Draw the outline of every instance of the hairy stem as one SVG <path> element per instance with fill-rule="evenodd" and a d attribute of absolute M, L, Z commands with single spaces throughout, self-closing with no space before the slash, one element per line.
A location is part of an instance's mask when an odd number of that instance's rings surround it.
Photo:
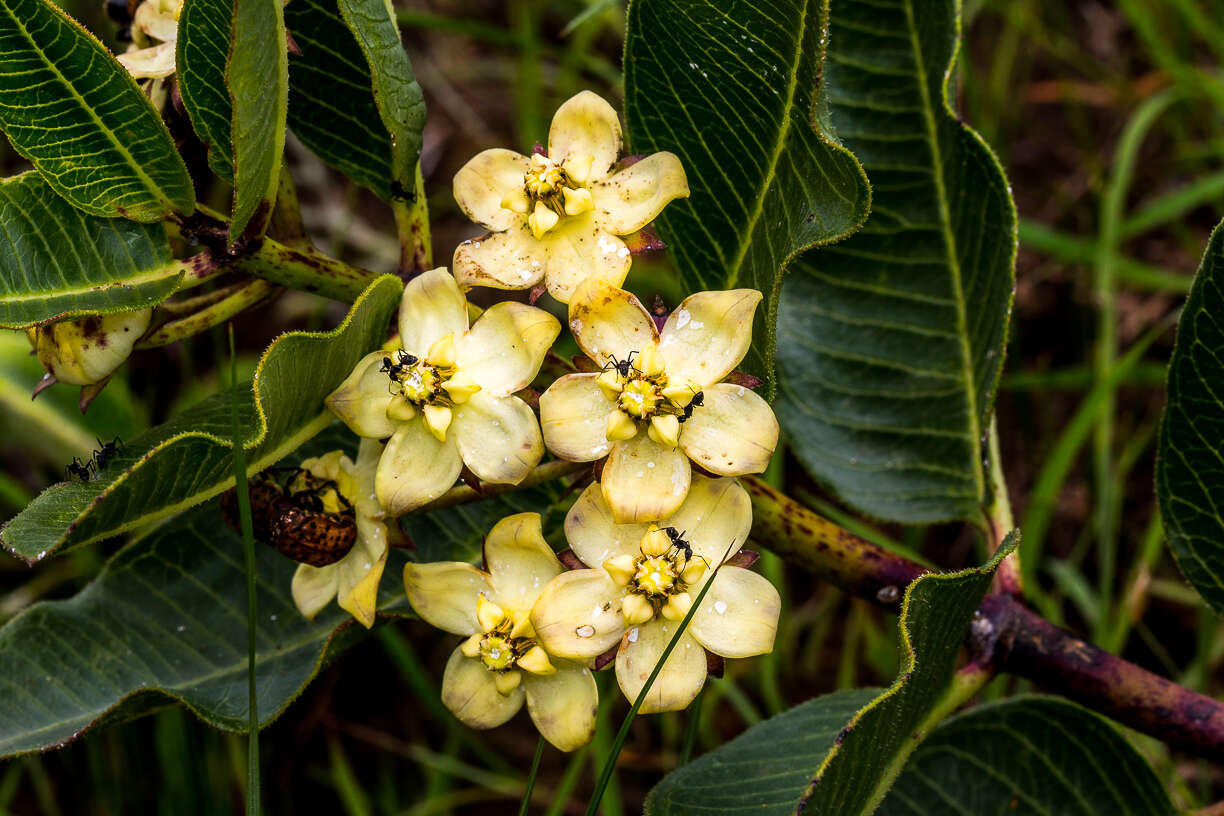
<path fill-rule="evenodd" d="M 335 300 L 352 303 L 376 277 L 376 273 L 345 264 L 311 248 L 297 249 L 265 237 L 251 253 L 241 257 L 239 263 L 242 270 L 276 284 L 313 293 Z"/>
<path fill-rule="evenodd" d="M 286 163 L 282 162 L 278 182 L 278 190 L 275 204 L 271 218 L 270 231 L 280 242 L 295 249 L 305 250 L 313 247 L 303 222 L 297 190 Z"/>
<path fill-rule="evenodd" d="M 1183 687 L 1116 656 L 1050 623 L 1010 594 L 993 593 L 985 597 L 974 618 L 967 641 L 969 665 L 963 672 L 1012 672 L 1179 749 L 1217 761 L 1224 759 L 1224 704 Z M 915 562 L 885 550 L 842 529 L 754 477 L 740 479 L 752 498 L 754 517 L 753 536 L 758 543 L 846 591 L 896 613 L 906 585 L 928 570 Z"/>
<path fill-rule="evenodd" d="M 487 499 L 492 496 L 536 486 L 568 475 L 591 469 L 591 462 L 579 463 L 560 460 L 555 460 L 536 467 L 523 481 L 516 485 L 502 484 L 491 484 L 483 486 L 480 492 L 465 484 L 452 488 L 430 503 L 410 513 L 410 515 L 424 514 L 440 509 Z"/>
<path fill-rule="evenodd" d="M 395 218 L 401 251 L 399 274 L 406 280 L 433 267 L 432 240 L 428 216 L 428 207 L 421 168 L 418 161 L 415 172 L 414 188 L 410 197 L 398 197 L 393 199 L 391 204 Z"/>

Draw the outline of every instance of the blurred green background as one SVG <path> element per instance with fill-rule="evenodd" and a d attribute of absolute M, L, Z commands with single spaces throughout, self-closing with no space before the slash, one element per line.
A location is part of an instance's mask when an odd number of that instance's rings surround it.
<path fill-rule="evenodd" d="M 1224 631 L 1182 580 L 1164 547 L 1153 491 L 1154 446 L 1175 319 L 1210 231 L 1224 212 L 1224 4 L 1216 0 L 1083 1 L 982 0 L 964 8 L 959 109 L 998 153 L 1009 175 L 1021 220 L 1015 311 L 998 408 L 1004 466 L 1021 527 L 1035 603 L 1045 615 L 1142 665 L 1218 698 Z M 264 800 L 271 813 L 422 814 L 514 812 L 537 740 L 525 714 L 490 734 L 467 731 L 442 708 L 436 690 L 453 639 L 412 622 L 381 627 L 322 675 L 262 738 Z M 586 87 L 619 101 L 624 4 L 604 1 L 414 2 L 397 5 L 405 40 L 429 106 L 423 161 L 439 264 L 476 229 L 460 215 L 450 195 L 450 177 L 478 149 L 542 142 L 554 107 Z M 0 764 L 0 814 L 206 814 L 242 812 L 245 739 L 202 726 L 186 711 L 170 707 L 142 720 L 99 728 L 61 751 Z M 8 517 L 101 439 L 127 435 L 216 390 L 220 333 L 136 355 L 82 421 L 71 389 L 57 387 L 32 404 L 27 396 L 40 372 L 20 334 L 0 336 L 0 517 Z M 766 557 L 761 568 L 783 591 L 786 606 L 774 655 L 732 663 L 704 694 L 695 745 L 702 752 L 790 705 L 833 689 L 889 683 L 897 667 L 895 619 Z M 390 212 L 293 143 L 289 154 L 309 226 L 320 248 L 350 262 L 382 270 L 394 265 L 397 252 Z M 957 526 L 877 529 L 853 520 L 781 452 L 768 477 L 847 528 L 929 563 L 956 568 L 979 558 L 973 534 Z M 677 762 L 691 718 L 683 713 L 637 719 L 604 804 L 604 814 L 636 813 L 648 788 Z M 547 750 L 533 797 L 538 813 L 579 813 L 626 706 L 605 672 L 600 737 L 571 757 Z M 86 547 L 34 568 L 0 558 L 0 622 L 37 600 L 71 595 L 91 579 L 116 543 Z M 285 329 L 327 326 L 343 313 L 339 305 L 292 293 L 236 327 L 247 372 L 266 342 Z M 1173 754 L 1153 740 L 1131 735 L 1183 807 L 1200 808 L 1224 795 L 1220 768 Z M 629 285 L 647 301 L 657 292 L 673 304 L 679 293 L 658 262 L 637 264 Z M 113 28 L 95 2 L 68 2 L 65 7 L 114 47 Z M 1005 677 L 986 689 L 989 699 L 1025 689 L 1028 685 Z M 0 158 L 9 174 L 26 168 L 2 143 Z M 225 205 L 226 189 L 200 194 Z"/>

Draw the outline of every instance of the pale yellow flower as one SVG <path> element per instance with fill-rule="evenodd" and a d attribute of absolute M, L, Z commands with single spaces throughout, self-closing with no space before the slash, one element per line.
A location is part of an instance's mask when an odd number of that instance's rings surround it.
<path fill-rule="evenodd" d="M 544 281 L 550 294 L 565 303 L 581 281 L 593 275 L 614 285 L 622 284 L 631 265 L 630 250 L 621 238 L 645 227 L 671 200 L 689 196 L 688 183 L 678 157 L 669 152 L 656 153 L 613 173 L 622 144 L 620 123 L 613 108 L 596 94 L 585 90 L 565 102 L 553 116 L 546 154 L 527 157 L 508 149 L 487 149 L 470 160 L 454 177 L 454 197 L 465 214 L 493 234 L 463 243 L 456 250 L 452 264 L 460 284 L 524 290 Z"/>
<path fill-rule="evenodd" d="M 356 464 L 340 451 L 332 451 L 322 456 L 303 460 L 300 467 L 317 478 L 334 482 L 338 491 L 351 506 L 354 513 L 357 531 L 356 541 L 348 554 L 335 563 L 320 567 L 300 563 L 291 583 L 292 596 L 300 612 L 308 619 L 313 619 L 333 598 L 358 621 L 368 628 L 374 623 L 379 585 L 388 555 L 388 532 L 383 511 L 374 493 L 374 477 L 383 446 L 375 440 L 361 440 Z M 335 512 L 340 508 L 324 506 L 326 512 Z"/>
<path fill-rule="evenodd" d="M 406 591 L 413 608 L 422 619 L 443 630 L 467 638 L 450 656 L 443 678 L 441 699 L 456 717 L 472 728 L 493 728 L 509 720 L 526 702 L 530 716 L 543 736 L 559 750 L 571 751 L 589 742 L 594 733 L 598 693 L 592 672 L 582 663 L 555 658 L 538 644 L 530 619 L 531 609 L 545 584 L 565 570 L 542 536 L 538 513 L 524 513 L 502 519 L 490 532 L 484 544 L 485 571 L 461 562 L 406 564 L 404 572 Z"/>
<path fill-rule="evenodd" d="M 134 78 L 164 79 L 176 71 L 176 46 L 178 30 L 178 21 L 183 5 L 182 0 L 145 0 L 136 8 L 131 25 L 133 41 L 128 51 L 116 57 Z"/>
<path fill-rule="evenodd" d="M 539 399 L 544 443 L 557 456 L 572 461 L 592 461 L 608 455 L 601 479 L 604 495 L 618 523 L 660 520 L 675 512 L 685 497 L 690 481 L 690 460 L 711 474 L 733 476 L 764 471 L 776 446 L 780 429 L 770 407 L 759 395 L 741 386 L 721 382 L 744 357 L 751 341 L 752 319 L 762 294 L 750 289 L 695 293 L 684 300 L 668 318 L 661 333 L 636 297 L 595 278 L 580 285 L 569 306 L 569 324 L 582 350 L 605 371 L 565 375 L 554 383 Z"/>
<path fill-rule="evenodd" d="M 73 385 L 91 385 L 105 380 L 128 358 L 135 344 L 148 328 L 152 314 L 151 308 L 103 315 L 95 315 L 43 325 L 29 331 L 40 363 L 56 381 Z"/>
<path fill-rule="evenodd" d="M 423 274 L 406 284 L 399 313 L 399 328 L 403 351 L 376 351 L 363 358 L 343 384 L 326 399 L 327 406 L 360 437 L 389 440 L 378 466 L 375 491 L 387 512 L 395 517 L 435 499 L 455 484 L 464 464 L 484 482 L 517 484 L 534 468 L 544 454 L 539 425 L 529 405 L 511 394 L 525 387 L 535 377 L 547 351 L 561 329 L 557 320 L 543 310 L 515 302 L 496 303 L 469 328 L 467 304 L 453 277 L 441 267 Z"/>
<path fill-rule="evenodd" d="M 714 580 L 640 707 L 643 713 L 683 709 L 696 697 L 708 674 L 705 650 L 732 659 L 771 652 L 780 611 L 780 595 L 768 580 L 746 569 L 727 564 L 714 572 L 720 561 L 737 553 L 752 526 L 751 499 L 735 479 L 695 476 L 687 498 L 675 514 L 660 524 L 617 524 L 599 488 L 589 486 L 567 515 L 565 528 L 568 541 L 579 559 L 593 568 L 566 572 L 549 582 L 536 603 L 531 619 L 539 641 L 552 655 L 586 661 L 616 647 L 616 677 L 628 700 L 635 701 L 651 672 L 705 583 Z"/>

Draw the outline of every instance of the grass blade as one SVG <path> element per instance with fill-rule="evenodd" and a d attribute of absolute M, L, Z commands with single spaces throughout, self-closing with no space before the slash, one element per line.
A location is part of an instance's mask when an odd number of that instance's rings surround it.
<path fill-rule="evenodd" d="M 526 781 L 519 811 L 519 816 L 527 816 L 529 809 L 532 795 L 538 773 L 545 742 L 544 738 L 541 736 L 538 741 L 527 780 Z"/>
<path fill-rule="evenodd" d="M 236 358 L 232 323 L 229 330 L 231 408 L 233 457 L 241 530 L 245 554 L 248 606 L 248 775 L 246 809 L 247 816 L 259 816 L 259 753 L 258 738 L 259 726 L 256 681 L 256 573 L 253 525 L 247 476 L 246 456 L 241 441 L 238 402 Z"/>
<path fill-rule="evenodd" d="M 605 762 L 586 811 L 586 816 L 595 816 L 603 797 L 604 791 L 615 769 L 617 759 L 628 736 L 630 727 L 649 691 L 707 593 L 712 585 L 717 574 L 735 546 L 734 541 L 698 594 L 692 605 L 664 650 L 630 708 L 615 738 L 609 754 Z"/>

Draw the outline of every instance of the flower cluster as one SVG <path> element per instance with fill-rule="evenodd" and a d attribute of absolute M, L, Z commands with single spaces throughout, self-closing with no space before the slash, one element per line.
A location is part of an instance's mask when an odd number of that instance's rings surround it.
<path fill-rule="evenodd" d="M 593 671 L 612 663 L 623 694 L 636 701 L 672 638 L 676 644 L 640 706 L 643 713 L 682 709 L 696 697 L 715 658 L 747 657 L 771 651 L 781 604 L 777 590 L 749 568 L 754 558 L 741 550 L 752 524 L 751 502 L 735 477 L 765 470 L 780 433 L 771 408 L 734 373 L 747 352 L 760 293 L 750 289 L 694 293 L 658 323 L 634 295 L 621 289 L 633 257 L 622 237 L 644 228 L 669 201 L 689 195 L 683 168 L 672 153 L 622 160 L 620 124 L 608 103 L 585 91 L 562 105 L 553 120 L 547 148 L 528 157 L 506 150 L 485 150 L 456 174 L 453 191 L 462 210 L 491 233 L 458 246 L 452 268 L 427 271 L 405 284 L 396 337 L 361 360 L 325 403 L 363 441 L 355 465 L 338 452 L 302 464 L 316 487 L 288 488 L 287 496 L 313 495 L 321 513 L 353 525 L 351 553 L 300 551 L 316 561 L 301 564 L 293 582 L 293 595 L 304 615 L 314 615 L 334 597 L 364 625 L 372 622 L 393 525 L 382 520 L 425 508 L 463 480 L 479 491 L 486 484 L 520 485 L 548 452 L 563 460 L 592 463 L 591 482 L 568 511 L 563 532 L 575 558 L 562 562 L 547 543 L 537 513 L 513 515 L 495 524 L 484 543 L 482 567 L 462 562 L 408 563 L 403 572 L 408 599 L 421 619 L 463 639 L 446 663 L 442 701 L 462 721 L 475 728 L 497 727 L 525 705 L 542 735 L 561 750 L 572 750 L 590 741 L 598 696 Z M 531 391 L 562 324 L 542 308 L 515 301 L 498 302 L 483 311 L 466 301 L 466 288 L 527 289 L 541 284 L 557 300 L 568 305 L 568 327 L 587 359 L 566 370 L 560 357 L 551 357 L 553 374 L 542 393 Z"/>

